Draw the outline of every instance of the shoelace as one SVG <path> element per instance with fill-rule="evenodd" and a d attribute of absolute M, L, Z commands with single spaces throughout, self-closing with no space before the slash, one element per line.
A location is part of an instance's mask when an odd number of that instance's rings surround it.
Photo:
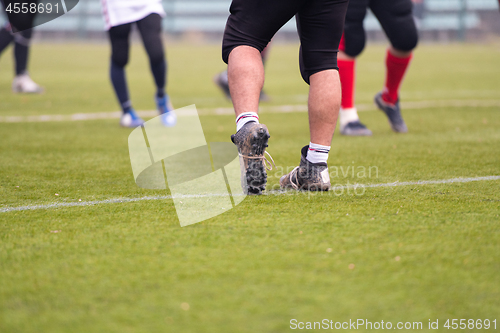
<path fill-rule="evenodd" d="M 292 178 L 294 174 L 297 175 L 297 171 L 299 168 L 299 166 L 296 166 L 289 174 L 289 179 L 291 186 L 292 184 L 293 189 L 298 190 L 299 188 L 299 186 L 293 182 Z M 296 176 L 297 184 L 298 182 L 298 177 Z"/>
<path fill-rule="evenodd" d="M 276 169 L 276 167 L 275 163 L 271 155 L 270 155 L 266 150 L 264 155 L 260 156 L 251 156 L 243 155 L 240 153 L 239 152 L 239 156 L 250 159 L 262 159 L 264 160 L 264 164 L 267 170 L 271 171 L 272 169 L 273 171 L 273 164 Z M 266 158 L 265 153 L 271 160 L 272 161 L 270 161 Z"/>

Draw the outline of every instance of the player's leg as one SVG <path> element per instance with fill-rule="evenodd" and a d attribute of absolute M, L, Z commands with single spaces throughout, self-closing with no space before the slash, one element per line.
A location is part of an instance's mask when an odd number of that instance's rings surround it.
<path fill-rule="evenodd" d="M 218 73 L 213 79 L 215 83 L 221 90 L 227 99 L 231 100 L 230 89 L 229 91 L 228 74 L 226 69 L 225 71 Z M 262 61 L 265 68 L 267 60 L 271 43 L 269 43 L 266 47 L 261 53 Z M 269 96 L 262 89 L 259 98 L 260 102 L 265 102 L 270 100 Z"/>
<path fill-rule="evenodd" d="M 32 12 L 30 9 L 24 12 L 23 8 L 16 12 L 16 1 L 9 1 L 9 6 L 10 4 L 12 10 L 6 11 L 7 16 L 13 32 L 16 33 L 21 31 L 28 30 L 33 28 L 34 20 L 35 16 L 37 15 L 37 11 Z M 38 5 L 39 0 L 24 0 L 21 2 L 27 4 L 23 7 L 32 8 L 31 6 L 35 6 Z M 4 0 L 1 0 L 3 7 L 6 8 L 6 4 Z M 21 4 L 19 2 L 19 7 Z"/>
<path fill-rule="evenodd" d="M 148 55 L 150 64 L 150 68 L 155 81 L 156 89 L 155 101 L 159 112 L 162 116 L 162 122 L 167 126 L 174 126 L 176 123 L 176 116 L 169 97 L 165 90 L 166 83 L 167 63 L 166 63 L 162 37 L 162 17 L 158 14 L 154 13 L 137 22 L 137 25 L 143 41 L 144 46 Z"/>
<path fill-rule="evenodd" d="M 265 188 L 267 181 L 267 176 L 263 159 L 269 136 L 266 125 L 259 124 L 258 111 L 259 97 L 264 81 L 264 70 L 261 53 L 278 30 L 297 13 L 304 0 L 257 0 L 253 1 L 239 0 L 233 0 L 230 9 L 231 14 L 227 22 L 223 42 L 223 59 L 228 65 L 228 77 L 231 96 L 237 119 L 237 133 L 231 137 L 242 157 L 241 167 L 244 190 L 250 194 L 260 194 Z"/>
<path fill-rule="evenodd" d="M 6 12 L 9 19 L 9 24 L 0 32 L 0 53 L 10 42 L 14 41 L 15 77 L 12 84 L 13 93 L 39 93 L 43 92 L 43 88 L 42 88 L 32 80 L 27 72 L 27 68 L 29 55 L 29 51 L 33 25 L 36 14 L 29 11 L 25 13 L 17 13 L 13 12 Z M 37 4 L 38 0 L 25 1 L 29 4 Z"/>
<path fill-rule="evenodd" d="M 328 191 L 330 184 L 327 162 L 331 143 L 336 126 L 341 100 L 341 92 L 337 61 L 338 49 L 342 34 L 348 0 L 310 0 L 302 7 L 297 16 L 299 35 L 301 41 L 300 62 L 301 73 L 303 78 L 310 86 L 308 105 L 310 136 L 310 144 L 302 148 L 300 165 L 291 172 L 280 179 L 281 186 L 287 188 Z"/>
<path fill-rule="evenodd" d="M 6 23 L 0 30 L 0 56 L 3 52 L 14 40 L 13 34 L 9 23 Z"/>
<path fill-rule="evenodd" d="M 32 35 L 33 29 L 29 29 L 20 32 L 14 33 L 14 49 L 15 71 L 15 77 L 13 81 L 12 88 L 15 93 L 42 93 L 44 89 L 34 82 L 29 75 L 27 69 L 29 57 L 30 44 Z"/>
<path fill-rule="evenodd" d="M 124 127 L 136 127 L 141 125 L 144 121 L 134 112 L 130 99 L 127 85 L 125 69 L 129 59 L 129 37 L 131 29 L 131 24 L 125 24 L 113 27 L 108 32 L 111 44 L 111 53 L 110 78 L 117 98 L 123 113 L 119 124 Z"/>
<path fill-rule="evenodd" d="M 228 74 L 230 90 L 234 108 L 237 117 L 244 113 L 258 113 L 259 95 L 264 83 L 264 68 L 259 50 L 251 46 L 243 45 L 235 48 L 229 56 L 228 63 Z M 237 130 L 243 126 L 239 123 Z"/>
<path fill-rule="evenodd" d="M 241 0 L 233 0 L 230 10 L 231 14 L 228 19 L 224 35 L 223 46 L 223 60 L 228 63 L 228 74 L 231 96 L 235 108 L 236 116 L 244 112 L 258 112 L 258 99 L 264 80 L 264 68 L 261 53 L 267 46 L 274 35 L 285 23 L 295 15 L 305 0 L 276 0 L 272 1 L 264 0 L 249 1 Z"/>
<path fill-rule="evenodd" d="M 364 49 L 366 42 L 366 34 L 363 26 L 363 22 L 368 8 L 368 0 L 351 0 L 349 3 L 344 30 L 344 34 L 339 47 L 338 64 L 340 77 L 342 88 L 342 100 L 341 109 L 339 113 L 340 133 L 344 135 L 357 136 L 368 136 L 373 134 L 365 125 L 360 122 L 355 103 L 356 60 L 356 58 Z"/>
<path fill-rule="evenodd" d="M 388 116 L 392 129 L 396 132 L 407 132 L 407 127 L 401 115 L 399 101 L 399 94 L 400 88 L 412 58 L 412 53 L 418 42 L 418 34 L 412 12 L 412 4 L 411 0 L 373 0 L 370 6 L 371 9 L 383 28 L 391 43 L 391 47 L 387 50 L 386 59 L 386 76 L 384 88 L 382 92 L 376 95 L 375 100 L 378 107 Z"/>
<path fill-rule="evenodd" d="M 15 39 L 14 51 L 15 65 L 15 69 L 16 75 L 24 74 L 27 70 L 30 43 L 33 29 L 29 29 L 15 34 L 14 41 Z"/>
<path fill-rule="evenodd" d="M 229 91 L 228 74 L 226 69 L 225 71 L 218 73 L 213 79 L 215 83 L 221 90 L 227 99 L 231 100 L 230 89 Z M 261 53 L 261 56 L 264 67 L 265 67 L 269 53 L 271 43 L 270 42 Z M 269 96 L 262 90 L 259 97 L 260 102 L 265 102 L 270 100 Z"/>

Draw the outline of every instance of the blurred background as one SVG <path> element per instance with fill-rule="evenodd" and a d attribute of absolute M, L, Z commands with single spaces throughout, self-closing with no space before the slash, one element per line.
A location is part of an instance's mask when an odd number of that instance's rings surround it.
<path fill-rule="evenodd" d="M 423 40 L 439 41 L 462 40 L 479 40 L 500 34 L 500 20 L 498 14 L 498 0 L 414 0 L 416 16 Z M 216 40 L 221 38 L 227 17 L 230 0 L 163 0 L 168 16 L 164 22 L 164 29 L 169 36 L 175 38 L 205 39 L 208 38 Z M 36 36 L 40 38 L 76 38 L 83 39 L 104 38 L 105 34 L 103 30 L 104 22 L 102 17 L 100 0 L 81 0 L 77 6 L 69 13 L 58 19 L 36 28 Z M 379 23 L 370 12 L 365 21 L 365 24 L 370 40 L 384 39 Z M 295 23 L 292 19 L 279 33 L 277 38 L 288 39 L 296 39 Z M 6 21 L 4 12 L 0 19 L 0 24 Z"/>
<path fill-rule="evenodd" d="M 33 333 L 143 332 L 222 333 L 289 332 L 289 319 L 346 321 L 358 318 L 374 321 L 439 321 L 442 325 L 450 318 L 498 319 L 500 311 L 500 199 L 499 180 L 446 184 L 459 178 L 500 177 L 500 13 L 497 0 L 414 0 L 421 39 L 402 89 L 403 114 L 410 130 L 406 135 L 395 135 L 373 103 L 373 96 L 383 88 L 387 41 L 376 19 L 368 14 L 365 23 L 371 43 L 357 61 L 356 101 L 362 122 L 373 131 L 373 136 L 353 138 L 336 134 L 330 155 L 330 166 L 377 167 L 377 176 L 363 178 L 348 172 L 332 178 L 332 184 L 369 184 L 365 195 L 318 196 L 290 195 L 249 198 L 230 212 L 195 226 L 181 229 L 171 200 L 134 200 L 166 196 L 166 191 L 141 189 L 135 184 L 129 158 L 128 139 L 131 129 L 118 126 L 121 113 L 109 77 L 110 49 L 99 0 L 83 0 L 65 16 L 35 28 L 33 45 L 30 49 L 29 75 L 45 90 L 42 94 L 13 94 L 14 66 L 12 45 L 0 57 L 0 333 L 14 332 Z M 231 0 L 163 0 L 168 16 L 163 22 L 168 60 L 168 92 L 176 108 L 196 104 L 207 142 L 228 142 L 235 129 L 233 108 L 212 80 L 226 67 L 221 58 L 221 40 Z M 279 167 L 296 166 L 300 148 L 309 141 L 307 114 L 308 87 L 299 74 L 297 28 L 292 20 L 277 34 L 266 65 L 265 92 L 272 98 L 260 106 L 261 119 L 272 133 L 269 150 Z M 134 107 L 144 119 L 156 116 L 155 88 L 146 53 L 136 33 L 126 74 Z M 279 173 L 273 171 L 268 180 L 269 187 L 278 185 Z M 423 179 L 429 185 L 415 185 Z M 133 201 L 119 203 L 122 197 Z"/>

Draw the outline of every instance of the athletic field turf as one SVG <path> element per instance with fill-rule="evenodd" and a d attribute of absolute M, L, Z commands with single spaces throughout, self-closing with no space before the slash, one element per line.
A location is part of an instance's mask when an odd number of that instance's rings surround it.
<path fill-rule="evenodd" d="M 366 184 L 357 190 L 340 187 L 326 195 L 272 193 L 246 199 L 234 209 L 202 223 L 180 228 L 171 199 L 154 200 L 150 197 L 169 195 L 164 191 L 141 190 L 134 184 L 126 143 L 131 130 L 118 127 L 117 106 L 107 75 L 109 50 L 107 44 L 41 44 L 32 47 L 31 76 L 47 89 L 42 96 L 15 96 L 10 91 L 12 69 L 10 49 L 0 59 L 0 332 L 82 332 L 254 332 L 289 332 L 294 323 L 332 321 L 332 325 L 360 319 L 374 323 L 417 323 L 416 331 L 428 331 L 429 321 L 439 320 L 440 331 L 448 319 L 488 319 L 500 328 L 500 44 L 420 45 L 403 87 L 402 100 L 409 134 L 392 133 L 384 116 L 373 108 L 371 98 L 383 85 L 384 46 L 371 44 L 358 62 L 358 99 L 361 119 L 374 133 L 373 137 L 353 138 L 335 135 L 330 156 L 330 171 L 337 170 L 333 185 Z M 273 100 L 262 105 L 261 121 L 268 125 L 271 135 L 269 150 L 279 167 L 286 169 L 299 163 L 299 149 L 308 142 L 306 103 L 307 87 L 298 74 L 297 45 L 277 44 L 270 53 L 265 90 Z M 197 104 L 207 141 L 228 141 L 235 128 L 230 106 L 210 80 L 223 66 L 218 45 L 169 45 L 169 92 L 176 107 Z M 128 74 L 135 109 L 145 111 L 154 109 L 153 84 L 141 45 L 135 45 Z M 269 174 L 269 186 L 278 184 L 280 170 Z"/>

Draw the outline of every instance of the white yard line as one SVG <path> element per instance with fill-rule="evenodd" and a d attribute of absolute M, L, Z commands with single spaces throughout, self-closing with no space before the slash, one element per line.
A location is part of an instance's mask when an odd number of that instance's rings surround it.
<path fill-rule="evenodd" d="M 80 121 L 103 119 L 117 119 L 121 117 L 121 112 L 117 111 L 115 112 L 83 113 L 64 115 L 50 115 L 28 116 L 0 116 L 0 123 L 19 123 L 42 122 Z M 416 109 L 439 108 L 445 107 L 450 108 L 471 107 L 475 108 L 482 107 L 500 107 L 500 100 L 438 100 L 434 101 L 426 101 L 402 102 L 402 109 Z M 298 104 L 294 105 L 263 106 L 259 109 L 264 113 L 284 113 L 307 112 L 307 105 L 303 104 Z M 199 108 L 198 110 L 200 115 L 234 115 L 234 110 L 230 107 L 222 107 L 220 108 Z M 139 116 L 147 118 L 158 116 L 157 110 L 151 110 L 149 111 L 138 111 Z M 376 107 L 371 104 L 359 104 L 357 107 L 358 111 L 375 111 Z"/>
<path fill-rule="evenodd" d="M 55 208 L 76 207 L 81 207 L 105 204 L 126 203 L 130 202 L 163 200 L 172 199 L 172 196 L 149 196 L 138 198 L 119 198 L 95 201 L 67 202 L 21 206 L 17 207 L 4 207 L 0 208 L 0 213 L 31 210 L 43 210 Z M 439 180 L 433 180 L 409 182 L 401 182 L 374 184 L 359 184 L 344 186 L 337 186 L 330 189 L 333 191 L 338 190 L 364 188 L 392 187 L 407 186 L 441 184 L 464 183 L 483 181 L 491 181 L 500 180 L 500 176 L 488 176 L 484 177 L 458 178 Z M 211 194 L 199 195 L 197 196 L 193 195 L 175 196 L 175 198 L 193 198 L 216 197 L 226 196 L 228 193 L 215 193 Z M 290 195 L 295 192 L 290 191 L 277 190 L 268 192 L 267 195 L 271 196 Z"/>

